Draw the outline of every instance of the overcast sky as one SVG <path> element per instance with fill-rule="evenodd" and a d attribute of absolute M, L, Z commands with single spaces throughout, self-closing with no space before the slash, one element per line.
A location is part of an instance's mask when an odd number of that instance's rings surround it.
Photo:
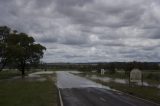
<path fill-rule="evenodd" d="M 43 60 L 46 62 L 94 62 L 125 61 L 160 61 L 160 0 L 0 0 L 0 26 L 6 25 L 21 32 L 27 33 L 35 38 L 37 42 L 47 47 Z"/>

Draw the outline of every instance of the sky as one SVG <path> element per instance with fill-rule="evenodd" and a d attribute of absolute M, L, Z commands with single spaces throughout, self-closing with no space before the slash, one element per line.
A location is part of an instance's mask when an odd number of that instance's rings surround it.
<path fill-rule="evenodd" d="M 156 61 L 154 62 L 160 61 L 160 0 L 0 0 L 0 26 L 5 25 L 20 32 L 24 32 L 34 37 L 37 43 L 44 45 L 47 49 L 45 52 L 43 60 L 45 62 L 106 62 L 119 61 L 123 62 L 128 61 Z"/>

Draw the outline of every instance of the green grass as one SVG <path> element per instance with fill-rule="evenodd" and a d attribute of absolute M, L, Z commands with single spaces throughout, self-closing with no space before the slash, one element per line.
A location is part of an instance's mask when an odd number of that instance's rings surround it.
<path fill-rule="evenodd" d="M 9 69 L 8 70 L 4 70 L 0 72 L 0 80 L 11 79 L 17 76 L 21 76 L 21 72 L 19 70 Z M 25 75 L 29 75 L 28 74 L 40 71 L 44 71 L 45 70 L 37 69 L 30 69 L 28 72 L 26 69 L 25 74 Z"/>
<path fill-rule="evenodd" d="M 18 80 L 8 80 L 10 81 L 2 80 L 0 82 L 0 105 L 3 106 L 57 106 L 57 90 L 56 86 L 55 86 L 53 81 L 49 78 L 47 80 L 42 82 L 38 81 L 29 81 L 20 79 Z"/>
<path fill-rule="evenodd" d="M 21 74 L 19 71 L 15 70 L 4 70 L 6 71 L 1 71 L 0 74 L 0 80 L 13 78 L 14 77 L 22 75 Z"/>
<path fill-rule="evenodd" d="M 145 72 L 144 71 L 143 76 L 144 81 L 145 81 L 151 84 L 160 84 L 160 72 Z"/>
<path fill-rule="evenodd" d="M 106 73 L 103 75 L 101 76 L 105 77 L 118 78 L 123 79 L 127 79 L 128 77 L 129 76 L 124 73 L 118 73 L 118 72 L 114 74 Z"/>

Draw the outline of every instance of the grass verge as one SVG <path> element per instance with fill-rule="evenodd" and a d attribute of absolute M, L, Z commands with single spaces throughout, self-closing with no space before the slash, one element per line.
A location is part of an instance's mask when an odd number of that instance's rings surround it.
<path fill-rule="evenodd" d="M 43 82 L 38 81 L 34 81 L 18 80 L 13 80 L 9 81 L 3 80 L 5 81 L 0 81 L 0 105 L 3 106 L 57 106 L 57 90 L 56 86 L 55 86 L 53 81 L 49 79 L 45 80 L 47 81 L 41 81 Z"/>
<path fill-rule="evenodd" d="M 6 71 L 1 71 L 0 74 L 0 80 L 8 79 L 18 76 L 22 75 L 21 74 L 19 71 L 15 70 L 4 70 Z"/>

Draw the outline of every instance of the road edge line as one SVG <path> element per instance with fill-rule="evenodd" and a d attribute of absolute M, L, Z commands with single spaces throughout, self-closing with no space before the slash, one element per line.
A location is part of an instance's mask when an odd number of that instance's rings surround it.
<path fill-rule="evenodd" d="M 121 91 L 114 88 L 113 89 L 117 92 L 119 92 L 127 95 L 138 99 L 141 100 L 151 103 L 155 105 L 156 105 L 160 106 L 160 104 L 153 101 L 142 98 L 135 95 L 132 95 L 126 92 Z M 89 78 L 86 79 L 88 79 L 95 82 L 95 81 Z M 98 83 L 104 86 L 107 86 L 101 83 Z M 84 78 L 86 78 L 85 76 Z M 108 87 L 110 87 L 109 85 Z M 113 91 L 112 89 L 111 91 Z M 105 88 L 104 87 L 104 89 L 105 89 Z"/>
<path fill-rule="evenodd" d="M 59 87 L 58 90 L 59 98 L 60 102 L 60 106 L 64 106 L 63 103 L 63 102 L 61 94 Z"/>
<path fill-rule="evenodd" d="M 138 98 L 137 99 L 145 101 L 159 106 L 160 104 L 152 101 L 150 100 L 145 99 L 140 97 L 138 97 L 134 95 L 132 95 L 128 93 L 117 90 L 119 92 L 125 94 L 134 98 Z"/>

